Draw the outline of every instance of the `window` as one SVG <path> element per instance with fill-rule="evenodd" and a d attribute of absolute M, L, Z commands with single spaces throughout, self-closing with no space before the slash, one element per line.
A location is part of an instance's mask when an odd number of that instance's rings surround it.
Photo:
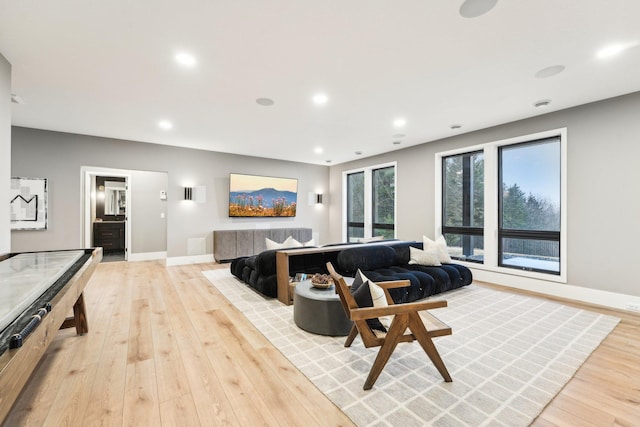
<path fill-rule="evenodd" d="M 395 166 L 381 168 L 372 170 L 373 178 L 372 187 L 372 201 L 373 211 L 372 236 L 383 236 L 385 239 L 394 238 L 395 208 Z"/>
<path fill-rule="evenodd" d="M 346 226 L 343 233 L 345 240 L 351 242 L 374 237 L 395 238 L 395 222 L 396 190 L 395 185 L 396 167 L 394 163 L 345 172 L 343 177 L 346 199 L 344 206 L 346 207 L 344 216 Z"/>
<path fill-rule="evenodd" d="M 347 175 L 347 231 L 348 241 L 349 241 L 364 237 L 364 172 L 355 172 Z"/>
<path fill-rule="evenodd" d="M 442 190 L 443 198 L 443 221 L 442 232 L 448 244 L 452 258 L 474 262 L 483 262 L 484 242 L 484 156 L 482 151 L 449 156 L 442 158 L 443 184 Z"/>
<path fill-rule="evenodd" d="M 498 257 L 500 266 L 559 274 L 560 270 L 560 193 L 561 186 L 560 160 L 560 137 L 499 147 L 499 208 Z"/>
<path fill-rule="evenodd" d="M 436 154 L 436 190 L 439 194 L 436 205 L 436 231 L 444 235 L 452 257 L 462 261 L 477 263 L 479 269 L 566 282 L 566 128 Z"/>

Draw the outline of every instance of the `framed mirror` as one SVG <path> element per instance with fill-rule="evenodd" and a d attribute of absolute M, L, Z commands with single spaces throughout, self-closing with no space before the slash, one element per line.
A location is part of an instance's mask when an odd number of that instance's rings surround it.
<path fill-rule="evenodd" d="M 126 211 L 126 184 L 123 182 L 105 181 L 105 215 L 125 215 Z"/>

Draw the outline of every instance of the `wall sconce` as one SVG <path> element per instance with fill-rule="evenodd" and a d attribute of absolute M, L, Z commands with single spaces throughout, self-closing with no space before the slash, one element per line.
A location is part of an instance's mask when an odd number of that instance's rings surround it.
<path fill-rule="evenodd" d="M 190 200 L 198 203 L 202 203 L 206 202 L 206 186 L 197 186 L 193 187 L 184 187 L 184 200 Z"/>
<path fill-rule="evenodd" d="M 309 192 L 308 195 L 308 206 L 312 206 L 323 203 L 323 195 L 324 194 L 320 193 Z"/>
<path fill-rule="evenodd" d="M 193 194 L 193 187 L 185 187 L 184 190 L 184 199 L 187 200 L 192 200 Z"/>

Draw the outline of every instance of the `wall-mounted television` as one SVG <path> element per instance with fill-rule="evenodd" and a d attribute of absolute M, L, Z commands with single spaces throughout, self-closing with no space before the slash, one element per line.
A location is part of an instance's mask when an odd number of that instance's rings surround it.
<path fill-rule="evenodd" d="M 297 197 L 297 179 L 231 173 L 229 191 L 229 217 L 296 217 Z"/>

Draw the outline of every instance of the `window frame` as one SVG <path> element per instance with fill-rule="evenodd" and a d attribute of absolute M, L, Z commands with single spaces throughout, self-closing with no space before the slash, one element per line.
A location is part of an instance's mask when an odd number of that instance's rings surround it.
<path fill-rule="evenodd" d="M 435 228 L 436 236 L 443 234 L 443 191 L 442 187 L 443 183 L 442 158 L 477 151 L 484 151 L 485 180 L 484 185 L 485 194 L 484 207 L 484 264 L 464 261 L 455 261 L 472 268 L 488 273 L 481 276 L 486 280 L 500 280 L 493 273 L 505 274 L 554 282 L 567 283 L 568 262 L 567 257 L 567 219 L 568 215 L 567 192 L 567 128 L 559 128 L 546 131 L 490 142 L 465 147 L 448 151 L 435 153 Z M 498 153 L 500 147 L 549 138 L 560 136 L 560 274 L 530 270 L 523 270 L 499 265 L 499 212 L 498 187 L 500 182 Z"/>
<path fill-rule="evenodd" d="M 373 238 L 373 228 L 380 228 L 387 229 L 391 224 L 381 224 L 375 223 L 384 227 L 374 227 L 373 217 L 373 213 L 374 204 L 373 199 L 374 195 L 373 188 L 373 171 L 386 168 L 393 167 L 394 171 L 394 183 L 395 187 L 394 194 L 394 205 L 393 238 L 397 237 L 398 230 L 397 217 L 398 181 L 398 172 L 397 161 L 390 162 L 353 169 L 342 172 L 342 193 L 343 197 L 342 204 L 342 240 L 348 243 L 348 230 L 349 226 L 348 219 L 348 196 L 347 191 L 348 187 L 348 176 L 355 173 L 364 172 L 364 239 Z"/>

